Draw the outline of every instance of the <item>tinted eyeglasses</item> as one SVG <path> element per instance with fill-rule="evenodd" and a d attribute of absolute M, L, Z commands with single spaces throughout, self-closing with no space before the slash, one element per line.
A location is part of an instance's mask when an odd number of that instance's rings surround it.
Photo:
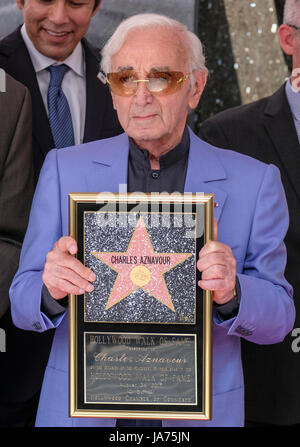
<path fill-rule="evenodd" d="M 189 74 L 185 74 L 181 72 L 173 71 L 154 71 L 149 73 L 145 79 L 139 79 L 139 76 L 137 72 L 132 70 L 124 70 L 124 71 L 113 73 L 108 73 L 106 79 L 113 93 L 120 96 L 131 96 L 135 94 L 140 82 L 145 82 L 150 93 L 154 95 L 168 95 L 174 93 L 180 89 L 183 83 L 189 76 Z"/>
<path fill-rule="evenodd" d="M 300 29 L 300 27 L 297 26 L 292 24 L 286 24 L 297 31 L 299 31 Z"/>

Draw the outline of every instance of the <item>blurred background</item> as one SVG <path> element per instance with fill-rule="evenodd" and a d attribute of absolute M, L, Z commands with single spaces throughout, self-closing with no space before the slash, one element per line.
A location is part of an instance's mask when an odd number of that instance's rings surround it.
<path fill-rule="evenodd" d="M 168 15 L 183 22 L 200 37 L 204 47 L 209 75 L 207 86 L 203 94 L 199 105 L 193 116 L 191 123 L 196 131 L 201 121 L 214 114 L 229 107 L 251 102 L 274 93 L 289 75 L 291 62 L 283 53 L 280 47 L 277 31 L 282 19 L 284 0 L 139 0 L 103 0 L 100 10 L 94 18 L 87 35 L 94 45 L 100 48 L 109 37 L 120 22 L 125 18 L 136 13 L 147 12 L 156 12 Z M 14 0 L 0 0 L 0 38 L 4 37 L 22 23 L 22 14 L 18 9 Z"/>

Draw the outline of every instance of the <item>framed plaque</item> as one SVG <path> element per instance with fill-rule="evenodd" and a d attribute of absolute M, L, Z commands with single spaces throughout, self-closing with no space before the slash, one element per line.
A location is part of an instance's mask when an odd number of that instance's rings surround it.
<path fill-rule="evenodd" d="M 195 194 L 153 194 L 71 193 L 69 197 L 70 209 L 70 235 L 76 239 L 78 246 L 77 258 L 96 273 L 93 291 L 80 296 L 71 295 L 69 302 L 70 336 L 70 417 L 102 417 L 156 419 L 211 419 L 211 338 L 212 306 L 210 292 L 202 290 L 198 285 L 200 274 L 196 266 L 199 251 L 212 236 L 213 214 L 213 195 Z"/>

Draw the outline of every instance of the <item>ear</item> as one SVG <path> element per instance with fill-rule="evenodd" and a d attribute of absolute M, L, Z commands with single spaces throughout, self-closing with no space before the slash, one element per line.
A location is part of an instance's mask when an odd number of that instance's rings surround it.
<path fill-rule="evenodd" d="M 190 109 L 195 109 L 197 106 L 201 97 L 203 91 L 205 87 L 207 79 L 207 72 L 204 70 L 196 70 L 193 72 L 194 80 L 194 84 L 191 89 L 190 94 L 189 105 Z"/>
<path fill-rule="evenodd" d="M 92 17 L 95 16 L 95 15 L 98 11 L 101 5 L 102 1 L 103 0 L 100 0 L 100 1 L 95 10 L 93 11 L 92 16 Z"/>
<path fill-rule="evenodd" d="M 294 31 L 291 27 L 286 24 L 284 24 L 279 27 L 278 33 L 282 50 L 288 55 L 294 55 L 297 50 L 297 38 Z"/>
<path fill-rule="evenodd" d="M 24 0 L 16 0 L 17 7 L 21 10 L 24 8 Z"/>

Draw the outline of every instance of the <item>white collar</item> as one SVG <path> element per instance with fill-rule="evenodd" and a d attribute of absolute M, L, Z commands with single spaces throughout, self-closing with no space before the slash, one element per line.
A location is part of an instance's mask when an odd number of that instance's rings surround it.
<path fill-rule="evenodd" d="M 48 68 L 51 65 L 64 63 L 74 71 L 78 76 L 85 77 L 85 67 L 83 53 L 83 48 L 81 42 L 78 43 L 71 55 L 67 57 L 64 61 L 60 62 L 57 61 L 44 55 L 38 51 L 29 37 L 24 23 L 21 29 L 21 34 L 30 55 L 35 72 L 37 73 Z"/>

